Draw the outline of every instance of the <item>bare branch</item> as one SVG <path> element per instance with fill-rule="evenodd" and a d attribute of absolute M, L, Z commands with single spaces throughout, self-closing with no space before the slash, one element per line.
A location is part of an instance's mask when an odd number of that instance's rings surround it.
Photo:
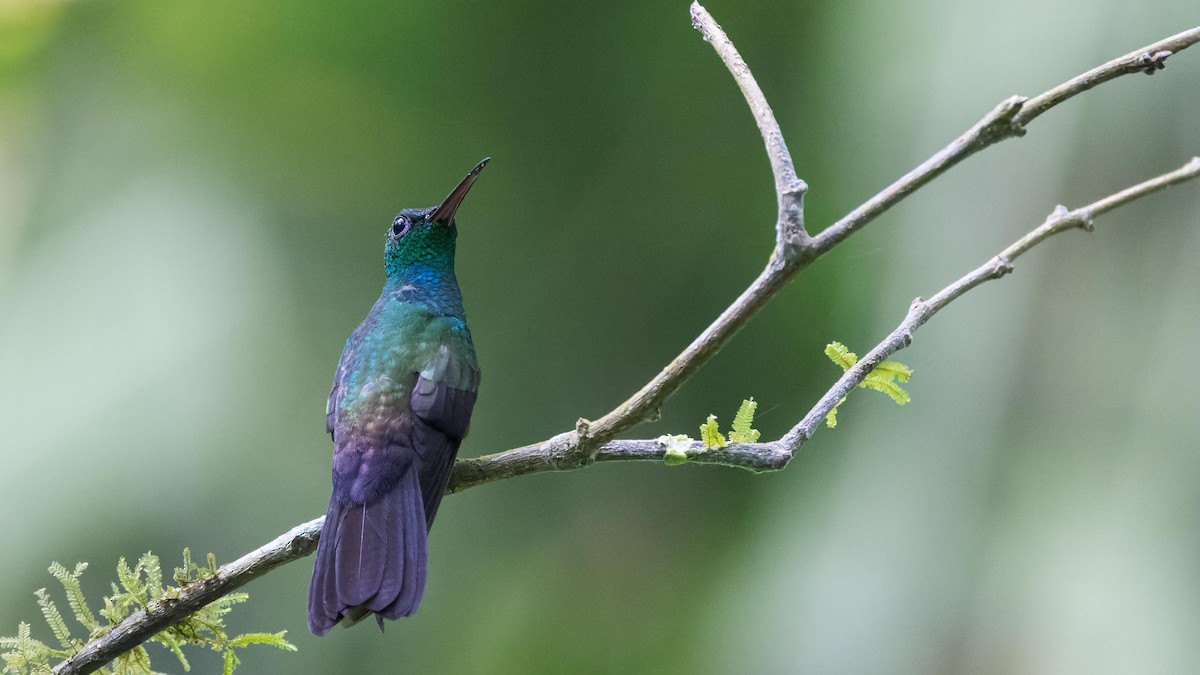
<path fill-rule="evenodd" d="M 596 421 L 580 419 L 575 429 L 538 444 L 509 451 L 512 456 L 500 462 L 503 466 L 540 464 L 548 466 L 587 464 L 597 461 L 600 448 L 619 434 L 641 422 L 656 416 L 663 402 L 727 343 L 790 278 L 813 260 L 811 240 L 803 228 L 803 197 L 808 186 L 796 176 L 792 160 L 772 111 L 747 65 L 720 27 L 702 6 L 693 2 L 691 12 L 693 24 L 718 53 L 743 92 L 762 134 L 775 178 L 778 206 L 775 249 L 764 270 L 738 298 L 670 363 L 630 398 Z M 482 458 L 470 466 L 456 465 L 451 491 L 462 489 L 468 484 L 459 479 L 466 473 L 480 471 L 493 464 L 491 458 Z"/>
<path fill-rule="evenodd" d="M 968 291 L 987 281 L 1000 278 L 1012 270 L 1012 264 L 1018 257 L 1055 234 L 1076 228 L 1090 231 L 1095 217 L 1138 198 L 1200 176 L 1200 157 L 1195 157 L 1179 169 L 1166 173 L 1074 210 L 1058 206 L 1043 223 L 985 263 L 941 290 L 928 300 L 917 298 L 910 307 L 904 321 L 855 365 L 846 372 L 799 424 L 781 439 L 784 446 L 793 452 L 809 439 L 828 413 L 881 362 L 910 344 L 915 331 L 941 309 Z"/>
<path fill-rule="evenodd" d="M 1136 50 L 1093 69 L 1030 99 L 1018 96 L 1008 98 L 986 115 L 969 130 L 930 158 L 814 237 L 813 243 L 819 257 L 907 196 L 971 155 L 999 141 L 1024 135 L 1026 126 L 1049 109 L 1086 90 L 1121 76 L 1137 72 L 1152 73 L 1163 68 L 1167 57 L 1200 42 L 1200 26 Z"/>
<path fill-rule="evenodd" d="M 1024 134 L 1024 129 L 1013 122 L 1027 100 L 1023 97 L 1014 96 L 1003 101 L 967 131 L 952 142 L 864 203 L 828 227 L 814 238 L 814 244 L 819 256 L 830 250 L 906 197 L 968 157 L 1000 140 Z"/>
<path fill-rule="evenodd" d="M 1103 83 L 1124 75 L 1136 73 L 1153 74 L 1164 67 L 1166 58 L 1200 42 L 1200 27 L 1195 27 L 1128 53 L 1073 78 L 1029 100 L 1012 121 L 1022 127 L 1054 106 L 1076 95 Z"/>
<path fill-rule="evenodd" d="M 810 238 L 804 229 L 802 200 L 807 188 L 806 183 L 797 177 L 792 159 L 772 110 L 759 86 L 738 51 L 712 16 L 697 2 L 693 2 L 690 9 L 693 26 L 711 44 L 734 78 L 742 92 L 761 132 L 772 167 L 778 199 L 779 213 L 777 224 L 777 256 L 799 255 L 801 249 L 808 245 Z"/>

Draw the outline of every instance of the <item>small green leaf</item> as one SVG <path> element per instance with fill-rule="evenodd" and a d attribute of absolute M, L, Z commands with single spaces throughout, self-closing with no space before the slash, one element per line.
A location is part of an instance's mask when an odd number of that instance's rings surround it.
<path fill-rule="evenodd" d="M 277 633 L 250 633 L 238 635 L 229 642 L 231 646 L 237 648 L 243 648 L 255 644 L 271 646 L 287 651 L 297 651 L 297 648 L 285 639 L 287 631 L 281 631 Z"/>
<path fill-rule="evenodd" d="M 87 606 L 79 581 L 79 577 L 87 567 L 87 563 L 78 563 L 75 567 L 74 572 L 70 572 L 60 564 L 55 562 L 50 565 L 49 571 L 62 585 L 67 596 L 68 602 L 77 621 L 90 633 L 98 629 L 100 624 Z"/>
<path fill-rule="evenodd" d="M 738 410 L 732 423 L 728 442 L 736 444 L 756 442 L 760 436 L 760 432 L 752 428 L 753 420 L 757 408 L 757 404 L 752 397 L 743 401 Z"/>
<path fill-rule="evenodd" d="M 71 639 L 69 629 L 64 619 L 44 587 L 34 592 L 43 616 L 62 648 L 72 654 L 76 648 Z"/>
<path fill-rule="evenodd" d="M 881 374 L 877 375 L 877 371 L 872 371 L 859 386 L 865 388 L 877 391 L 883 393 L 888 396 L 899 405 L 904 405 L 910 402 L 911 398 L 907 391 L 893 380 L 894 375 Z"/>
<path fill-rule="evenodd" d="M 826 416 L 825 421 L 828 428 L 832 429 L 837 427 L 837 411 L 841 404 L 845 402 L 846 398 L 842 397 L 839 401 L 830 411 Z"/>
<path fill-rule="evenodd" d="M 913 373 L 912 369 L 904 364 L 893 361 L 884 361 L 877 365 L 873 373 L 891 374 L 898 382 L 906 383 Z"/>
<path fill-rule="evenodd" d="M 710 414 L 705 423 L 700 426 L 700 433 L 702 442 L 707 449 L 722 448 L 727 445 L 726 439 L 720 432 L 716 416 Z"/>
<path fill-rule="evenodd" d="M 908 382 L 914 371 L 904 364 L 894 361 L 882 361 L 856 386 L 884 393 L 900 406 L 911 402 L 910 394 L 899 384 Z M 858 363 L 858 357 L 841 343 L 834 341 L 826 346 L 825 353 L 835 364 L 847 371 Z M 845 400 L 844 396 L 826 416 L 826 426 L 834 429 L 837 424 L 837 409 Z"/>
<path fill-rule="evenodd" d="M 827 345 L 824 352 L 830 359 L 833 363 L 842 367 L 843 371 L 849 370 L 857 361 L 857 357 L 854 353 L 849 351 L 847 347 L 840 342 L 834 341 Z"/>

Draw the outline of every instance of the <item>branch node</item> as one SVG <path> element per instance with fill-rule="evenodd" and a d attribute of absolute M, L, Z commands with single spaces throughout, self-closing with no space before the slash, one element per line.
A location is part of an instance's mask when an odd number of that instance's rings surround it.
<path fill-rule="evenodd" d="M 1047 221 L 1066 220 L 1070 215 L 1070 210 L 1064 205 L 1058 203 L 1047 217 Z"/>
<path fill-rule="evenodd" d="M 991 268 L 988 276 L 993 279 L 998 279 L 1013 272 L 1014 268 L 1010 260 L 1002 255 L 996 255 L 991 262 Z"/>
<path fill-rule="evenodd" d="M 788 184 L 780 189 L 780 195 L 792 199 L 798 200 L 802 199 L 808 189 L 807 183 L 803 179 L 796 178 Z"/>
<path fill-rule="evenodd" d="M 1017 137 L 1025 136 L 1026 131 L 1025 126 L 1015 120 L 1027 101 L 1027 97 L 1015 95 L 1006 99 L 996 106 L 984 119 L 980 134 L 980 139 L 985 146 L 1010 136 Z"/>
<path fill-rule="evenodd" d="M 576 433 L 581 441 L 588 437 L 592 421 L 582 417 L 577 420 L 575 427 Z"/>
<path fill-rule="evenodd" d="M 1169 50 L 1160 50 L 1153 53 L 1147 52 L 1143 53 L 1138 59 L 1138 63 L 1145 67 L 1141 71 L 1148 75 L 1153 75 L 1156 71 L 1165 69 L 1165 62 L 1167 58 L 1174 54 Z"/>
<path fill-rule="evenodd" d="M 811 238 L 805 230 L 803 202 L 808 186 L 803 180 L 793 177 L 787 184 L 778 188 L 778 218 L 776 226 L 777 234 L 777 255 L 785 260 L 792 261 L 798 259 L 806 249 L 811 247 Z"/>

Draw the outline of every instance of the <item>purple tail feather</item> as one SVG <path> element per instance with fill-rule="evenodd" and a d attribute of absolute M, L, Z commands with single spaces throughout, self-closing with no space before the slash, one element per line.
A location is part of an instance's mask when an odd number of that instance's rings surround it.
<path fill-rule="evenodd" d="M 325 635 L 339 620 L 351 625 L 372 613 L 376 614 L 382 629 L 382 618 L 393 619 L 413 614 L 421 603 L 427 574 L 427 527 L 422 495 L 416 470 L 410 466 L 392 490 L 375 501 L 365 504 L 339 500 L 336 491 L 331 501 L 318 546 L 309 599 L 309 628 L 315 635 Z"/>

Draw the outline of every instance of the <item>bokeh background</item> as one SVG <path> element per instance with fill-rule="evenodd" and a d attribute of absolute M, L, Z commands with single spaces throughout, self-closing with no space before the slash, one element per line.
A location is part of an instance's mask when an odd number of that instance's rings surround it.
<path fill-rule="evenodd" d="M 379 293 L 384 232 L 398 208 L 435 204 L 482 155 L 494 157 L 460 214 L 459 274 L 485 374 L 466 457 L 536 441 L 607 412 L 662 367 L 757 275 L 771 246 L 774 203 L 769 169 L 753 120 L 727 71 L 690 25 L 685 0 L 582 3 L 2 0 L 0 25 L 0 635 L 26 619 L 49 641 L 33 596 L 50 562 L 90 561 L 87 587 L 98 601 L 118 559 L 151 549 L 173 562 L 185 545 L 226 562 L 325 510 L 331 461 L 322 408 L 343 342 Z M 287 630 L 299 654 L 256 648 L 243 653 L 246 673 L 468 672 L 1175 673 L 1200 671 L 1200 384 L 1193 361 L 1200 338 L 1200 186 L 1191 183 L 1103 217 L 1094 234 L 1067 233 L 1021 259 L 1015 275 L 972 292 L 926 326 L 901 358 L 916 369 L 908 407 L 859 391 L 783 473 L 758 476 L 732 469 L 624 464 L 504 481 L 447 498 L 432 537 L 432 578 L 420 613 L 379 633 L 371 625 L 315 639 L 304 628 L 310 558 L 251 583 L 251 602 L 229 618 L 233 630 Z M 1200 51 L 1187 51 L 1155 77 L 1129 76 L 1070 101 L 915 195 L 796 279 L 635 437 L 691 432 L 711 412 L 728 422 L 742 397 L 756 397 L 764 436 L 783 434 L 839 374 L 820 352 L 835 338 L 862 353 L 898 323 L 913 296 L 935 292 L 1040 222 L 1056 203 L 1077 207 L 1200 154 Z M 1112 57 L 1197 24 L 1194 2 L 1065 1 L 853 3 L 713 0 L 709 6 L 755 70 L 809 184 L 809 227 L 825 226 L 945 144 L 1009 94 L 1035 94 Z M 153 647 L 158 670 L 180 672 L 171 655 Z M 217 669 L 216 658 L 193 657 L 196 673 Z"/>

